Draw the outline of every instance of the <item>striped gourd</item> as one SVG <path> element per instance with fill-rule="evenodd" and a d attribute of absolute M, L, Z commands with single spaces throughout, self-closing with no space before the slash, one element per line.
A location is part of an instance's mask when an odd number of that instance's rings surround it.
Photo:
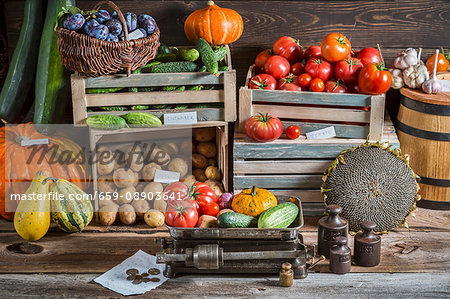
<path fill-rule="evenodd" d="M 272 207 L 265 211 L 259 216 L 258 223 L 258 228 L 287 228 L 296 218 L 299 212 L 298 206 L 290 202 L 286 202 L 273 207 Z"/>
<path fill-rule="evenodd" d="M 53 194 L 51 206 L 52 208 L 51 216 L 53 221 L 57 224 L 60 229 L 67 232 L 74 232 L 81 231 L 91 222 L 93 215 L 93 208 L 91 203 L 87 194 L 77 186 L 63 179 L 58 179 L 48 178 L 53 180 L 50 190 Z"/>

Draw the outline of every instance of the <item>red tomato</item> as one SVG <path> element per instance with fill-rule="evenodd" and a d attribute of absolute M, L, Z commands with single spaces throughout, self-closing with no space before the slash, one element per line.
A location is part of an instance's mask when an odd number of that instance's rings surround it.
<path fill-rule="evenodd" d="M 321 44 L 322 56 L 330 62 L 336 62 L 345 59 L 349 54 L 351 50 L 351 45 L 347 38 L 343 35 L 339 33 L 331 33 L 326 36 L 323 40 Z"/>
<path fill-rule="evenodd" d="M 281 56 L 277 55 L 275 55 L 268 58 L 264 67 L 265 72 L 270 75 L 274 77 L 277 81 L 278 80 L 288 75 L 290 70 L 290 65 L 289 61 L 285 58 Z"/>
<path fill-rule="evenodd" d="M 196 208 L 194 208 L 191 202 L 187 200 L 180 201 L 173 201 L 169 202 L 165 214 L 165 220 L 168 225 L 174 227 L 194 227 L 198 220 L 198 213 Z"/>
<path fill-rule="evenodd" d="M 312 79 L 312 78 L 309 74 L 305 73 L 303 74 L 301 74 L 298 78 L 298 83 L 302 88 L 306 88 L 309 87 L 310 83 Z"/>
<path fill-rule="evenodd" d="M 251 78 L 251 79 L 249 83 L 249 88 L 252 89 L 258 89 L 275 90 L 277 85 L 277 80 L 273 77 L 271 75 L 265 74 L 260 74 Z"/>
<path fill-rule="evenodd" d="M 216 203 L 208 203 L 210 204 L 205 204 L 200 206 L 201 214 L 203 215 L 207 215 L 216 217 L 219 212 L 220 209 L 218 204 Z"/>
<path fill-rule="evenodd" d="M 439 53 L 438 55 L 438 59 L 436 68 L 436 72 L 440 72 L 447 71 L 447 70 L 449 66 L 450 53 Z M 433 74 L 433 71 L 435 62 L 436 54 L 431 55 L 426 62 L 426 66 L 430 74 Z M 441 52 L 444 52 L 443 48 Z"/>
<path fill-rule="evenodd" d="M 167 198 L 168 202 L 173 201 L 180 201 L 184 199 L 189 200 L 187 201 L 192 201 L 192 205 L 198 210 L 199 210 L 199 206 L 197 202 L 196 201 L 191 199 L 189 194 L 190 192 L 190 188 L 185 184 L 181 182 L 174 182 L 169 185 L 165 188 L 164 193 L 163 199 Z"/>
<path fill-rule="evenodd" d="M 287 36 L 283 36 L 278 39 L 274 44 L 273 49 L 274 54 L 282 56 L 288 60 L 292 64 L 302 61 L 304 56 L 304 52 L 302 47 L 300 46 L 299 41 Z"/>
<path fill-rule="evenodd" d="M 245 124 L 245 129 L 246 135 L 250 138 L 260 142 L 265 142 L 272 141 L 278 139 L 282 135 L 283 131 L 283 127 L 281 121 L 276 117 L 272 116 L 268 114 L 264 114 L 260 113 L 259 115 L 255 115 L 248 119 Z"/>
<path fill-rule="evenodd" d="M 320 46 L 316 45 L 312 46 L 311 46 L 306 50 L 305 55 L 305 60 L 307 61 L 313 58 L 318 58 L 316 59 L 322 58 L 322 51 Z"/>
<path fill-rule="evenodd" d="M 255 59 L 255 66 L 259 72 L 264 72 L 264 66 L 268 58 L 273 55 L 273 51 L 270 49 L 266 49 L 258 54 Z"/>
<path fill-rule="evenodd" d="M 286 133 L 285 131 L 286 136 L 290 139 L 296 139 L 300 136 L 301 132 L 300 128 L 299 127 L 294 125 L 291 125 L 286 128 Z"/>
<path fill-rule="evenodd" d="M 289 74 L 289 75 L 283 78 L 282 77 L 278 83 L 277 90 L 296 91 L 300 91 L 303 89 L 296 83 L 298 82 L 297 79 L 298 77 L 292 74 Z"/>
<path fill-rule="evenodd" d="M 370 48 L 365 48 L 359 51 L 357 57 L 361 62 L 363 66 L 364 66 L 369 63 L 373 63 L 377 64 L 381 62 L 380 54 L 378 50 L 374 48 L 372 48 L 368 47 Z"/>
<path fill-rule="evenodd" d="M 320 92 L 324 91 L 325 87 L 325 85 L 322 79 L 318 78 L 313 78 L 310 84 L 310 87 L 311 91 L 316 92 Z"/>
<path fill-rule="evenodd" d="M 335 77 L 340 80 L 344 82 L 348 85 L 353 85 L 357 84 L 358 80 L 359 73 L 362 68 L 362 64 L 361 63 L 358 59 L 354 58 L 349 58 L 340 61 L 336 64 L 335 69 Z"/>
<path fill-rule="evenodd" d="M 392 78 L 390 73 L 385 69 L 383 65 L 378 65 L 373 63 L 369 63 L 362 68 L 359 75 L 358 83 L 360 92 L 366 94 L 370 94 L 375 95 L 384 93 L 389 90 L 391 84 Z"/>
<path fill-rule="evenodd" d="M 360 93 L 359 86 L 360 85 L 356 84 L 350 87 L 350 91 L 353 93 L 357 93 L 358 94 Z"/>
<path fill-rule="evenodd" d="M 301 63 L 296 63 L 292 65 L 291 68 L 290 72 L 295 75 L 298 76 L 304 73 L 304 65 Z"/>
<path fill-rule="evenodd" d="M 325 83 L 325 90 L 326 92 L 335 93 L 346 93 L 347 91 L 347 90 L 346 86 L 342 84 L 339 80 L 335 81 L 330 80 Z"/>
<path fill-rule="evenodd" d="M 315 58 L 308 60 L 305 67 L 305 71 L 313 78 L 319 78 L 323 80 L 324 82 L 328 80 L 332 77 L 333 73 L 333 71 L 332 67 L 330 63 L 322 59 L 316 59 Z"/>

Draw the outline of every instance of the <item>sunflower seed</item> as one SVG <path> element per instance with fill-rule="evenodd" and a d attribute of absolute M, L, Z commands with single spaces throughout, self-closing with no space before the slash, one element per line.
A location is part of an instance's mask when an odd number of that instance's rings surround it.
<path fill-rule="evenodd" d="M 156 275 L 160 274 L 160 270 L 156 268 L 150 268 L 148 271 L 148 273 L 152 275 Z"/>
<path fill-rule="evenodd" d="M 131 275 L 135 275 L 139 273 L 140 272 L 136 269 L 132 268 L 130 270 L 129 268 L 126 272 L 126 274 Z"/>

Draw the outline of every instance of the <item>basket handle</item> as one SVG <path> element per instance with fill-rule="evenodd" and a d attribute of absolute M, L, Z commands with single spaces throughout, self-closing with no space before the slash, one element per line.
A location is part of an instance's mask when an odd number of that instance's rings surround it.
<path fill-rule="evenodd" d="M 114 9 L 117 13 L 120 20 L 122 24 L 124 33 L 124 37 L 126 41 L 129 41 L 128 30 L 126 23 L 125 18 L 122 12 L 118 6 L 112 1 L 99 1 L 94 7 L 94 8 L 92 9 L 97 10 L 104 4 Z"/>

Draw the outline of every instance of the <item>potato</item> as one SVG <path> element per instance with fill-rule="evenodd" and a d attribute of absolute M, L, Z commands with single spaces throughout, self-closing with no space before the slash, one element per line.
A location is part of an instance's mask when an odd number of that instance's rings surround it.
<path fill-rule="evenodd" d="M 194 169 L 193 171 L 193 175 L 194 175 L 196 180 L 201 182 L 205 182 L 207 179 L 206 174 L 205 176 L 205 171 L 202 169 Z"/>
<path fill-rule="evenodd" d="M 201 228 L 205 228 L 216 227 L 217 225 L 217 218 L 213 216 L 207 215 L 203 215 L 201 216 L 200 216 L 197 223 L 197 227 Z"/>
<path fill-rule="evenodd" d="M 142 171 L 141 170 L 144 165 L 143 162 L 144 158 L 142 149 L 140 145 L 136 144 L 131 144 L 126 150 L 126 156 L 125 154 L 126 160 L 126 167 L 131 169 L 136 172 Z"/>
<path fill-rule="evenodd" d="M 172 157 L 173 157 L 178 154 L 179 150 L 179 149 L 176 143 L 170 142 L 169 143 L 165 143 L 160 146 L 160 148 L 170 155 Z"/>
<path fill-rule="evenodd" d="M 208 158 L 207 161 L 207 165 L 210 166 L 217 166 L 217 160 L 214 156 L 214 158 Z"/>
<path fill-rule="evenodd" d="M 120 149 L 116 149 L 113 153 L 113 154 L 115 157 L 114 170 L 118 169 L 119 168 L 125 168 L 126 164 L 126 154 L 125 150 Z"/>
<path fill-rule="evenodd" d="M 197 180 L 195 176 L 193 175 L 188 175 L 182 179 L 181 182 L 182 182 L 188 186 L 190 186 L 196 182 Z"/>
<path fill-rule="evenodd" d="M 163 213 L 158 210 L 152 209 L 151 209 L 144 214 L 144 220 L 147 225 L 151 227 L 156 227 L 163 226 L 165 222 L 165 217 Z"/>
<path fill-rule="evenodd" d="M 150 204 L 145 199 L 141 199 L 141 198 L 133 201 L 132 205 L 135 210 L 137 217 L 143 217 L 145 213 L 149 210 L 150 210 Z"/>
<path fill-rule="evenodd" d="M 133 186 L 135 186 L 139 183 L 140 179 L 140 172 L 135 172 L 134 175 L 135 173 L 135 177 L 133 182 Z"/>
<path fill-rule="evenodd" d="M 212 158 L 216 156 L 217 156 L 217 149 L 215 144 L 211 142 L 206 142 L 202 143 L 198 143 L 196 148 L 198 153 L 201 154 L 207 158 Z"/>
<path fill-rule="evenodd" d="M 116 186 L 113 181 L 113 177 L 111 173 L 110 175 L 104 176 L 99 176 L 97 180 L 97 186 L 98 192 L 102 193 L 113 192 L 116 190 Z"/>
<path fill-rule="evenodd" d="M 148 183 L 143 182 L 139 182 L 136 186 L 135 188 L 137 193 L 139 193 L 143 192 L 144 189 L 147 184 Z"/>
<path fill-rule="evenodd" d="M 220 180 L 221 176 L 219 170 L 214 166 L 208 166 L 205 171 L 205 175 L 208 179 L 213 180 Z"/>
<path fill-rule="evenodd" d="M 105 175 L 109 174 L 114 170 L 115 162 L 113 158 L 113 153 L 107 148 L 103 146 L 102 146 L 98 148 L 97 153 L 97 158 L 96 156 L 97 162 L 97 171 L 99 175 Z"/>
<path fill-rule="evenodd" d="M 169 154 L 163 150 L 155 146 L 150 155 L 150 157 L 153 161 L 162 166 L 168 165 L 171 159 Z"/>
<path fill-rule="evenodd" d="M 231 209 L 224 209 L 220 210 L 217 216 L 218 217 L 222 214 L 229 212 L 235 212 Z"/>
<path fill-rule="evenodd" d="M 184 177 L 187 173 L 189 168 L 185 160 L 181 158 L 174 158 L 168 165 L 168 170 L 171 171 L 180 173 L 180 177 Z"/>
<path fill-rule="evenodd" d="M 208 165 L 207 159 L 203 155 L 195 153 L 193 154 L 192 155 L 192 167 L 194 168 L 198 168 L 205 169 Z"/>
<path fill-rule="evenodd" d="M 134 171 L 130 169 L 121 168 L 114 170 L 113 177 L 114 182 L 118 188 L 125 188 L 137 184 L 136 179 L 136 175 Z"/>
<path fill-rule="evenodd" d="M 111 202 L 111 203 L 108 204 L 104 206 L 99 210 L 99 214 L 100 222 L 101 224 L 107 226 L 112 225 L 115 221 L 117 217 L 117 214 L 119 207 L 117 204 Z"/>
<path fill-rule="evenodd" d="M 180 145 L 179 153 L 185 155 L 189 155 L 189 156 L 193 153 L 195 153 L 195 143 L 194 143 L 191 141 L 183 141 Z"/>
<path fill-rule="evenodd" d="M 118 192 L 117 203 L 120 205 L 125 204 L 129 204 L 133 201 L 135 194 L 136 190 L 134 186 L 130 186 L 119 190 Z"/>
<path fill-rule="evenodd" d="M 156 182 L 152 182 L 148 184 L 147 184 L 144 189 L 143 191 L 145 194 L 147 200 L 154 200 L 157 198 L 162 197 L 163 187 L 161 183 Z"/>
<path fill-rule="evenodd" d="M 215 127 L 209 127 L 207 128 L 198 128 L 194 130 L 193 129 L 193 134 L 194 140 L 198 141 L 199 142 L 206 142 L 210 141 L 215 137 L 216 131 Z"/>
<path fill-rule="evenodd" d="M 206 180 L 205 183 L 216 193 L 217 197 L 219 197 L 223 194 L 224 190 L 224 189 L 221 183 L 217 181 L 211 180 Z"/>
<path fill-rule="evenodd" d="M 128 204 L 124 204 L 119 207 L 119 217 L 122 223 L 126 225 L 130 225 L 134 223 L 136 219 L 136 214 L 134 209 L 132 205 Z"/>

